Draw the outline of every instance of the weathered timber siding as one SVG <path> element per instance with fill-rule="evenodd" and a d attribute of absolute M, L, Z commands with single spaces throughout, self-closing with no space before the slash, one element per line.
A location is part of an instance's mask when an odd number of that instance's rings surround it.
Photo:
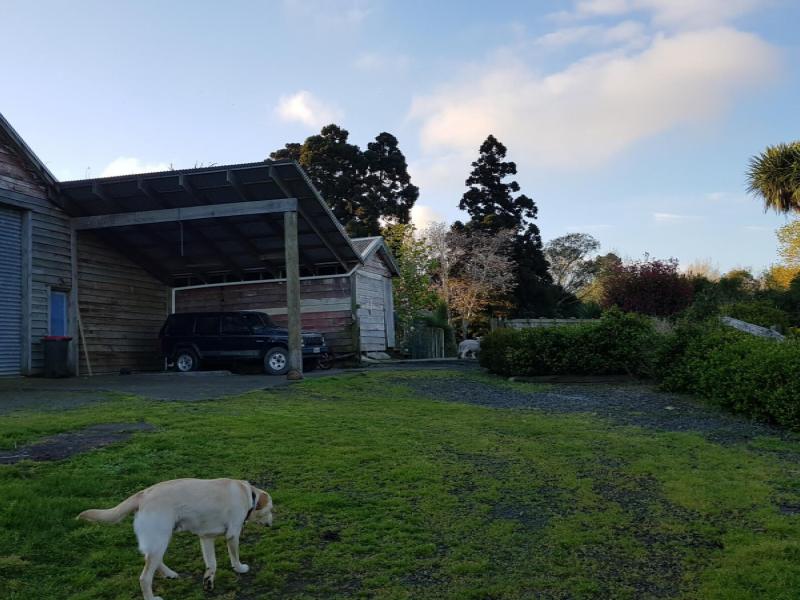
<path fill-rule="evenodd" d="M 169 312 L 169 289 L 127 258 L 105 245 L 90 232 L 79 232 L 78 237 L 78 290 L 80 314 L 90 363 L 94 373 L 110 373 L 125 369 L 140 371 L 160 369 L 158 333 Z M 84 375 L 87 371 L 84 352 L 81 347 L 80 370 Z"/>
<path fill-rule="evenodd" d="M 352 313 L 350 280 L 346 277 L 300 278 L 301 326 L 303 330 L 324 333 L 327 342 L 336 354 L 347 354 L 355 351 L 352 337 L 353 317 Z M 248 284 L 191 288 L 175 291 L 175 312 L 257 310 L 269 313 L 277 324 L 285 327 L 287 320 L 286 297 L 286 286 L 284 281 L 268 281 Z"/>
<path fill-rule="evenodd" d="M 374 252 L 356 272 L 356 299 L 358 306 L 357 315 L 359 323 L 360 339 L 360 348 L 361 352 L 383 351 L 387 350 L 386 323 L 386 280 L 390 278 L 390 272 L 380 257 L 378 252 Z"/>
<path fill-rule="evenodd" d="M 28 259 L 30 266 L 29 281 L 23 281 L 23 286 L 29 286 L 22 294 L 30 296 L 30 306 L 22 308 L 27 322 L 22 324 L 22 329 L 30 332 L 31 345 L 30 368 L 29 373 L 40 373 L 43 367 L 43 351 L 41 338 L 48 334 L 48 304 L 50 288 L 68 292 L 72 287 L 70 259 L 70 229 L 68 216 L 48 199 L 46 187 L 36 171 L 29 167 L 23 157 L 19 155 L 9 140 L 0 131 L 0 204 L 30 214 L 30 255 Z"/>

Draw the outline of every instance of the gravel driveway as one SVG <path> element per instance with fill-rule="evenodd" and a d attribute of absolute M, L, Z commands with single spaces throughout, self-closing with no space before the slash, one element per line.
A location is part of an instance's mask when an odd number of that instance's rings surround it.
<path fill-rule="evenodd" d="M 536 409 L 556 413 L 586 413 L 608 419 L 616 424 L 638 426 L 661 431 L 696 432 L 717 443 L 734 443 L 745 442 L 759 436 L 769 435 L 787 437 L 794 435 L 765 424 L 757 423 L 687 397 L 660 392 L 652 386 L 643 384 L 548 384 L 547 391 L 527 392 L 499 386 L 464 377 L 455 386 L 452 380 L 437 378 L 417 378 L 398 381 L 423 396 L 442 401 L 468 403 L 495 408 L 514 409 Z"/>

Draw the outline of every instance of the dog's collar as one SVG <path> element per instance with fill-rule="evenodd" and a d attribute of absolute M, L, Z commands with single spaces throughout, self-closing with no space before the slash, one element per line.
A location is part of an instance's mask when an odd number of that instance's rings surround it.
<path fill-rule="evenodd" d="M 247 522 L 250 517 L 252 513 L 256 507 L 258 500 L 258 496 L 255 491 L 251 487 L 251 505 L 244 519 L 244 522 Z"/>

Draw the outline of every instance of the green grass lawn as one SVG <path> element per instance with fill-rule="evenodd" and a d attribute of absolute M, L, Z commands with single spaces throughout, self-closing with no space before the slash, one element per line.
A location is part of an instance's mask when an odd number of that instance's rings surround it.
<path fill-rule="evenodd" d="M 133 492 L 159 481 L 181 477 L 243 477 L 273 492 L 277 524 L 271 529 L 248 526 L 242 540 L 242 560 L 251 566 L 251 573 L 239 577 L 229 568 L 222 539 L 217 542 L 219 569 L 213 598 L 648 598 L 652 597 L 788 599 L 800 597 L 800 517 L 785 507 L 800 507 L 796 444 L 766 437 L 748 445 L 721 446 L 691 433 L 662 433 L 614 425 L 589 416 L 485 408 L 420 398 L 396 381 L 402 377 L 451 377 L 455 387 L 463 373 L 361 373 L 313 380 L 287 388 L 202 403 L 162 403 L 126 397 L 69 411 L 15 414 L 0 418 L 0 447 L 7 448 L 50 434 L 98 423 L 148 421 L 159 429 L 135 435 L 132 440 L 55 463 L 25 463 L 0 467 L 0 597 L 19 600 L 140 598 L 137 578 L 142 566 L 130 520 L 111 526 L 75 521 L 75 514 L 89 507 L 111 507 Z M 202 561 L 197 538 L 185 532 L 174 537 L 165 561 L 182 576 L 176 581 L 156 579 L 155 592 L 168 600 L 209 598 L 201 589 Z"/>

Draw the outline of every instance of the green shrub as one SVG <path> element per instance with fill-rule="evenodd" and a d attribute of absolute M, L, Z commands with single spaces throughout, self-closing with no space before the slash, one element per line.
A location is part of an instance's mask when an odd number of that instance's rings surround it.
<path fill-rule="evenodd" d="M 649 319 L 642 316 L 613 309 L 606 312 L 596 324 L 567 325 L 558 327 L 517 330 L 503 329 L 493 332 L 481 340 L 480 364 L 493 372 L 504 376 L 521 375 L 530 376 L 568 374 L 588 374 L 599 375 L 629 373 L 649 374 L 652 353 L 658 337 Z"/>
<path fill-rule="evenodd" d="M 724 313 L 729 316 L 743 321 L 764 327 L 777 327 L 778 331 L 783 333 L 788 331 L 791 326 L 791 320 L 789 315 L 784 311 L 778 308 L 772 302 L 761 300 L 755 301 L 741 302 L 729 305 L 723 309 Z"/>
<path fill-rule="evenodd" d="M 800 424 L 800 342 L 794 340 L 779 342 L 746 334 L 711 321 L 703 324 L 681 324 L 663 343 L 657 354 L 657 374 L 666 390 L 692 393 L 738 413 L 797 429 Z"/>

